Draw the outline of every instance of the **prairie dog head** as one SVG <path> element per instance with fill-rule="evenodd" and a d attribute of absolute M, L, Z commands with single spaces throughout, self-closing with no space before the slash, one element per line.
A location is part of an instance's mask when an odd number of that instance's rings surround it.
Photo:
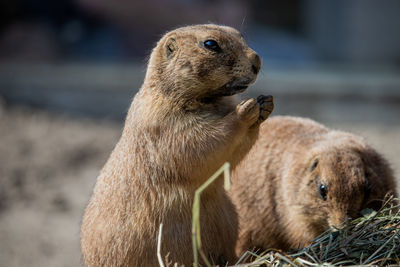
<path fill-rule="evenodd" d="M 296 199 L 294 205 L 295 218 L 299 219 L 300 223 L 304 229 L 302 239 L 311 242 L 316 236 L 333 227 L 342 228 L 348 219 L 354 219 L 360 216 L 360 211 L 366 208 L 380 209 L 387 193 L 395 194 L 395 181 L 391 170 L 386 161 L 374 150 L 357 137 L 339 132 L 331 132 L 329 138 L 316 145 L 304 160 L 303 169 L 298 171 L 298 183 L 291 189 L 295 190 Z"/>
<path fill-rule="evenodd" d="M 248 47 L 240 32 L 230 27 L 210 24 L 208 25 L 198 25 L 179 28 L 168 33 L 158 42 L 151 55 L 145 81 L 150 87 L 161 90 L 163 94 L 194 100 L 233 95 L 244 91 L 250 84 L 254 83 L 261 66 L 261 59 L 253 50 Z"/>

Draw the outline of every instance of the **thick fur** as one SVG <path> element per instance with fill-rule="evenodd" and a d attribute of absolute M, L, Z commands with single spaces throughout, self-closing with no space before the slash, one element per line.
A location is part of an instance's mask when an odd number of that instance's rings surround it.
<path fill-rule="evenodd" d="M 168 256 L 169 261 L 191 266 L 193 261 L 191 227 L 193 198 L 195 190 L 211 176 L 224 162 L 229 161 L 235 166 L 251 148 L 257 137 L 260 122 L 267 118 L 273 108 L 272 97 L 261 97 L 247 100 L 237 105 L 231 95 L 242 89 L 241 85 L 249 85 L 255 81 L 261 62 L 257 54 L 247 46 L 239 32 L 229 27 L 213 25 L 199 25 L 180 28 L 168 33 L 160 40 L 152 52 L 143 86 L 135 97 L 129 110 L 121 138 L 101 172 L 83 218 L 81 233 L 81 243 L 84 263 L 88 266 L 158 266 L 156 251 L 159 224 L 163 223 L 161 255 Z M 237 215 L 219 180 L 201 195 L 201 221 L 203 250 L 216 264 L 221 256 L 231 263 L 235 260 L 234 246 L 237 238 Z M 221 48 L 220 52 L 212 51 L 203 46 L 202 42 L 209 39 L 216 40 Z"/>
<path fill-rule="evenodd" d="M 234 171 L 232 188 L 229 193 L 237 209 L 239 216 L 239 235 L 236 252 L 240 255 L 247 250 L 256 249 L 263 251 L 270 248 L 287 250 L 307 245 L 317 236 L 333 226 L 339 226 L 349 217 L 354 218 L 359 216 L 359 211 L 368 207 L 379 208 L 382 202 L 373 200 L 382 200 L 387 193 L 393 193 L 396 187 L 393 174 L 387 162 L 359 136 L 344 132 L 329 129 L 311 120 L 302 118 L 278 116 L 269 119 L 261 124 L 259 138 L 249 153 Z M 326 201 L 319 193 L 319 188 L 322 183 L 327 187 Z"/>

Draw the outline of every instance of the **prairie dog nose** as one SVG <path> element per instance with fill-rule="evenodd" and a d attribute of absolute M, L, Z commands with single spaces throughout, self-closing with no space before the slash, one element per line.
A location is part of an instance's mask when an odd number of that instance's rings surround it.
<path fill-rule="evenodd" d="M 250 56 L 250 61 L 252 65 L 251 67 L 254 74 L 258 74 L 259 70 L 260 71 L 262 64 L 261 59 L 257 53 L 253 52 Z"/>
<path fill-rule="evenodd" d="M 351 219 L 351 217 L 347 215 L 342 215 L 329 219 L 328 220 L 329 225 L 331 228 L 335 227 L 333 228 L 341 229 L 345 227 Z"/>

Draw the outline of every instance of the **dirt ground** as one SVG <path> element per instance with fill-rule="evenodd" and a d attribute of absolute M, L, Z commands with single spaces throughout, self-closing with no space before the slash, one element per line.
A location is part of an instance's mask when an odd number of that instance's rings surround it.
<path fill-rule="evenodd" d="M 79 242 L 79 227 L 82 215 L 98 173 L 118 139 L 123 125 L 119 122 L 104 121 L 92 119 L 72 118 L 48 113 L 24 107 L 8 107 L 0 104 L 0 249 L 0 266 L 30 266 L 34 267 L 51 266 L 55 267 L 68 266 L 81 266 Z M 391 163 L 398 178 L 400 169 L 400 125 L 366 124 L 338 125 L 327 124 L 332 127 L 348 130 L 363 135 L 377 150 L 382 152 Z"/>

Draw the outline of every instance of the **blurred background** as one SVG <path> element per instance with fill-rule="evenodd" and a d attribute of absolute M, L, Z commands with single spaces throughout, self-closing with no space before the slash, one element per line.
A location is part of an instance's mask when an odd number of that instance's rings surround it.
<path fill-rule="evenodd" d="M 335 128 L 346 130 L 361 135 L 388 159 L 399 178 L 400 167 L 400 2 L 396 0 L 377 1 L 371 0 L 283 0 L 279 1 L 245 0 L 113 0 L 14 0 L 0 1 L 0 266 L 80 266 L 79 229 L 80 220 L 99 171 L 119 138 L 125 115 L 132 98 L 143 81 L 147 58 L 156 41 L 167 31 L 179 26 L 209 22 L 233 26 L 242 32 L 249 44 L 263 58 L 263 68 L 255 85 L 249 88 L 243 97 L 271 94 L 275 97 L 275 114 L 306 116 Z"/>

